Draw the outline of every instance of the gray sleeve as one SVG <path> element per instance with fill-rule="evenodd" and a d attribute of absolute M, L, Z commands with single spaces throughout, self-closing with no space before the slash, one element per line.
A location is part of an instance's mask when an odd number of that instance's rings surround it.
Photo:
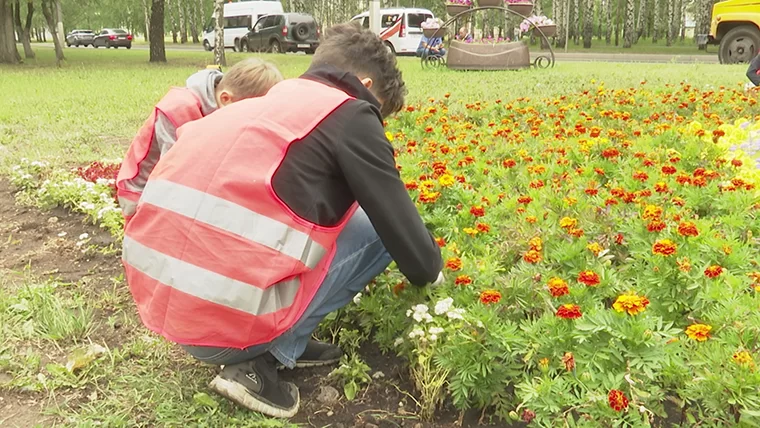
<path fill-rule="evenodd" d="M 160 155 L 164 156 L 177 140 L 177 130 L 171 121 L 162 113 L 158 111 L 154 129 L 154 142 L 160 151 Z"/>

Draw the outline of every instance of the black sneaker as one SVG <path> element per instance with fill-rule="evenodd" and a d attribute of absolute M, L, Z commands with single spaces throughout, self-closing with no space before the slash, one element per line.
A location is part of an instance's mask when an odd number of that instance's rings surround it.
<path fill-rule="evenodd" d="M 223 366 L 221 373 L 214 378 L 210 384 L 210 388 L 221 395 L 244 407 L 271 417 L 282 418 L 289 418 L 295 416 L 299 410 L 300 398 L 298 388 L 292 383 L 278 381 L 275 358 L 271 354 L 267 353 L 253 360 L 233 365 Z"/>
<path fill-rule="evenodd" d="M 302 368 L 321 367 L 339 362 L 342 355 L 342 351 L 337 345 L 321 342 L 314 340 L 310 340 L 304 352 L 296 361 L 296 368 Z M 285 368 L 283 364 L 278 364 L 278 369 L 281 370 Z"/>

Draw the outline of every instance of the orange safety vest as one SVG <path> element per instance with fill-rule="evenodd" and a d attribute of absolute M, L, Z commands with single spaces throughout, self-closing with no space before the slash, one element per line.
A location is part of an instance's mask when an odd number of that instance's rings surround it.
<path fill-rule="evenodd" d="M 271 181 L 291 144 L 302 139 L 338 107 L 352 98 L 342 91 L 310 80 L 292 79 L 276 84 L 265 97 L 243 100 L 181 128 L 177 143 L 182 149 L 169 151 L 160 161 L 150 176 L 134 216 L 125 230 L 123 257 L 127 280 L 143 322 L 147 327 L 174 342 L 185 345 L 243 348 L 269 342 L 291 328 L 301 317 L 324 279 L 336 251 L 336 239 L 358 206 L 355 202 L 340 223 L 333 227 L 322 227 L 297 216 L 274 192 Z"/>
<path fill-rule="evenodd" d="M 189 89 L 176 87 L 170 90 L 165 97 L 159 101 L 150 117 L 145 122 L 132 142 L 125 156 L 117 177 L 117 196 L 126 222 L 128 222 L 134 213 L 139 199 L 145 186 L 147 179 L 160 157 L 160 149 L 154 139 L 155 125 L 159 111 L 164 114 L 176 129 L 185 124 L 203 117 L 200 100 Z"/>

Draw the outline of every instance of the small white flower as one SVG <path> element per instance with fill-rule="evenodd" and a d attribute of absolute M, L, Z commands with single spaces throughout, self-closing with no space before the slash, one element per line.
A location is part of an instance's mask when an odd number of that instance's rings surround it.
<path fill-rule="evenodd" d="M 78 239 L 80 240 L 84 240 L 88 238 L 89 238 L 89 234 L 87 233 L 82 233 L 79 237 Z"/>
<path fill-rule="evenodd" d="M 434 342 L 436 341 L 438 336 L 434 334 L 431 334 L 430 337 L 430 341 Z"/>
<path fill-rule="evenodd" d="M 409 317 L 412 315 L 412 310 L 410 309 L 406 311 L 406 316 Z"/>
<path fill-rule="evenodd" d="M 414 312 L 412 316 L 414 320 L 418 322 L 422 322 L 423 320 L 424 315 L 430 315 L 428 314 L 418 312 Z"/>
<path fill-rule="evenodd" d="M 63 231 L 59 233 L 58 236 L 59 237 L 63 237 L 67 235 L 67 232 Z"/>
<path fill-rule="evenodd" d="M 484 324 L 479 320 L 477 320 L 476 325 L 480 328 L 484 328 Z"/>
<path fill-rule="evenodd" d="M 359 293 L 354 296 L 353 301 L 355 304 L 359 304 L 361 300 L 362 295 L 363 294 Z"/>
<path fill-rule="evenodd" d="M 81 202 L 79 206 L 81 209 L 85 210 L 90 211 L 95 209 L 95 205 L 89 202 Z"/>
<path fill-rule="evenodd" d="M 429 329 L 429 333 L 432 334 L 438 335 L 443 333 L 444 332 L 443 328 L 434 326 Z"/>
<path fill-rule="evenodd" d="M 404 343 L 404 340 L 401 336 L 394 341 L 394 347 L 397 347 Z"/>
<path fill-rule="evenodd" d="M 465 310 L 461 308 L 456 308 L 447 312 L 447 317 L 451 320 L 464 320 L 463 315 L 465 312 Z"/>
<path fill-rule="evenodd" d="M 645 413 L 647 410 L 642 404 L 639 408 L 639 412 L 641 413 Z"/>
<path fill-rule="evenodd" d="M 96 178 L 96 184 L 101 185 L 107 185 L 109 180 L 107 179 L 102 178 L 98 178 L 97 180 Z"/>
<path fill-rule="evenodd" d="M 417 305 L 416 305 L 412 308 L 414 312 L 423 313 L 427 313 L 429 309 L 427 305 L 423 304 L 419 304 Z"/>
<path fill-rule="evenodd" d="M 441 315 L 448 312 L 453 304 L 453 298 L 449 297 L 449 298 L 444 299 L 437 302 L 434 310 L 437 315 Z"/>

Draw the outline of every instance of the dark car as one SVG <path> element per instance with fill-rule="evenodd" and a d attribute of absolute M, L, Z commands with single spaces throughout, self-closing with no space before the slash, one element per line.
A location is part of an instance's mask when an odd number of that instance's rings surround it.
<path fill-rule="evenodd" d="M 319 45 L 320 29 L 316 21 L 311 15 L 298 13 L 286 13 L 284 14 L 270 14 L 259 18 L 250 31 L 240 40 L 240 51 L 258 52 L 263 51 L 278 53 L 301 51 L 313 54 Z"/>
<path fill-rule="evenodd" d="M 127 49 L 131 49 L 132 45 L 133 36 L 126 31 L 121 29 L 104 29 L 94 38 L 93 45 L 96 48 L 103 46 L 110 48 L 126 47 Z"/>
<path fill-rule="evenodd" d="M 88 46 L 93 44 L 93 40 L 95 36 L 94 32 L 91 30 L 72 30 L 66 37 L 66 43 L 68 47 L 75 46 L 77 47 L 82 46 Z"/>

